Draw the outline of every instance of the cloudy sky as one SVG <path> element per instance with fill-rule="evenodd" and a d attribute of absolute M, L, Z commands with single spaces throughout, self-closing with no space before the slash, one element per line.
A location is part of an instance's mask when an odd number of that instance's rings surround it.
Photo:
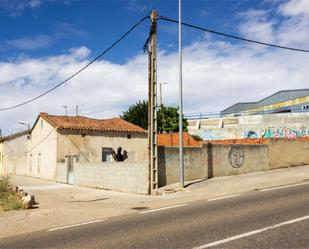
<path fill-rule="evenodd" d="M 77 71 L 107 47 L 136 22 L 150 12 L 154 8 L 162 15 L 177 19 L 178 15 L 178 1 L 146 1 L 129 0 L 125 1 L 17 0 L 0 0 L 0 108 L 8 107 L 30 99 L 47 90 Z M 308 76 L 309 54 L 264 47 L 224 38 L 192 29 L 183 28 L 184 54 L 183 59 L 184 109 L 185 113 L 200 112 L 217 112 L 237 102 L 255 101 L 279 90 L 308 88 Z M 53 114 L 64 114 L 64 105 L 68 106 L 68 113 L 73 115 L 77 104 L 82 115 L 98 118 L 105 118 L 117 116 L 130 105 L 147 98 L 147 55 L 141 50 L 149 32 L 149 23 L 147 20 L 109 53 L 76 77 L 50 94 L 24 106 L 6 111 L 0 111 L 0 127 L 5 135 L 25 129 L 16 121 L 21 121 L 32 124 L 39 112 L 47 112 Z M 183 21 L 211 29 L 256 40 L 305 49 L 309 49 L 309 0 L 293 0 L 283 1 L 271 0 L 183 1 Z M 177 24 L 160 21 L 158 25 L 158 82 L 168 82 L 163 87 L 163 99 L 165 104 L 177 106 L 178 89 Z"/>

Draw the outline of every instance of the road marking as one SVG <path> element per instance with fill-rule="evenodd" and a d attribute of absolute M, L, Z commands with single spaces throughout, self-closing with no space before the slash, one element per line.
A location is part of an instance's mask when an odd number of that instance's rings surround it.
<path fill-rule="evenodd" d="M 303 221 L 309 219 L 309 215 L 308 215 L 306 216 L 305 216 L 291 220 L 280 223 L 267 227 L 260 229 L 255 230 L 245 233 L 237 235 L 224 239 L 216 241 L 203 245 L 193 248 L 196 249 L 201 249 L 208 248 L 222 244 L 239 239 L 250 236 L 267 231 L 268 230 L 277 228 L 283 226 L 298 222 Z"/>
<path fill-rule="evenodd" d="M 59 227 L 46 230 L 48 232 L 60 230 L 69 228 L 74 227 L 85 225 L 90 224 L 96 223 L 108 220 L 106 219 L 99 219 L 101 220 L 97 220 L 81 223 L 76 224 L 65 226 Z"/>
<path fill-rule="evenodd" d="M 143 211 L 138 214 L 143 214 L 147 213 L 156 212 L 158 211 L 170 209 L 180 207 L 187 206 L 187 204 L 180 204 L 178 205 L 166 207 L 155 209 L 144 211 Z"/>
<path fill-rule="evenodd" d="M 232 195 L 220 197 L 209 199 L 206 201 L 214 201 L 224 199 L 231 198 L 239 196 L 241 196 L 241 194 L 234 194 L 236 195 Z"/>
<path fill-rule="evenodd" d="M 306 185 L 309 184 L 309 182 L 306 182 L 302 183 L 294 184 L 282 186 L 270 188 L 260 190 L 258 191 L 264 192 L 273 190 L 286 188 L 298 186 L 302 185 Z"/>

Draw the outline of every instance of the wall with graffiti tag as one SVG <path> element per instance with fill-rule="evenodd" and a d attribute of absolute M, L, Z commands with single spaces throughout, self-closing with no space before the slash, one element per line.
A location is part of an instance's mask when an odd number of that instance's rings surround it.
<path fill-rule="evenodd" d="M 296 138 L 309 137 L 309 129 L 305 128 L 265 128 L 267 129 L 251 130 L 245 130 L 243 136 L 243 138 Z"/>

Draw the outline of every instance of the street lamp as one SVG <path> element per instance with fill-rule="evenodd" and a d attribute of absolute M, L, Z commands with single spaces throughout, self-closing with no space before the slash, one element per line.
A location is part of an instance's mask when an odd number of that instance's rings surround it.
<path fill-rule="evenodd" d="M 30 130 L 30 123 L 26 123 L 22 121 L 18 121 L 19 124 L 24 125 L 27 127 L 28 131 Z"/>
<path fill-rule="evenodd" d="M 160 98 L 160 107 L 163 103 L 162 90 L 162 85 L 166 85 L 168 83 L 166 82 L 162 82 L 159 84 Z"/>
<path fill-rule="evenodd" d="M 179 43 L 178 45 L 179 51 L 179 177 L 180 187 L 184 188 L 184 167 L 183 146 L 183 92 L 182 71 L 182 7 L 182 1 L 180 0 L 178 1 L 179 9 L 179 20 L 178 25 L 179 35 L 178 39 Z"/>
<path fill-rule="evenodd" d="M 68 106 L 66 105 L 61 106 L 65 109 L 65 116 L 69 115 L 68 114 Z"/>

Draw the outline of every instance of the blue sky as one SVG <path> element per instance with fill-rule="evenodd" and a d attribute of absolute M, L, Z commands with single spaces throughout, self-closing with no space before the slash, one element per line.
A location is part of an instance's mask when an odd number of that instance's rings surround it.
<path fill-rule="evenodd" d="M 44 0 L 0 0 L 0 108 L 17 104 L 38 95 L 73 74 L 113 42 L 136 22 L 155 8 L 160 15 L 178 19 L 178 1 L 96 1 Z M 185 113 L 198 112 L 217 112 L 237 102 L 255 101 L 280 90 L 300 88 L 308 88 L 308 73 L 309 55 L 263 47 L 223 38 L 183 27 L 183 57 L 184 109 Z M 120 44 L 100 60 L 56 91 L 28 105 L 0 113 L 0 128 L 6 135 L 23 129 L 16 121 L 20 120 L 32 124 L 40 111 L 48 112 L 54 114 L 64 114 L 63 105 L 68 105 L 69 114 L 74 114 L 75 106 L 79 105 L 81 114 L 97 118 L 105 118 L 117 116 L 130 105 L 147 98 L 147 55 L 141 51 L 149 32 L 149 20 L 144 22 Z M 309 0 L 210 1 L 203 1 L 183 1 L 183 21 L 211 29 L 262 41 L 301 48 L 308 49 L 309 31 Z M 158 21 L 158 82 L 169 82 L 163 86 L 163 100 L 166 105 L 178 106 L 178 61 L 177 46 L 178 28 L 176 24 Z"/>
<path fill-rule="evenodd" d="M 156 9 L 160 15 L 166 16 L 177 19 L 178 15 L 178 1 L 139 1 L 135 0 L 119 1 L 43 1 L 35 0 L 31 6 L 31 0 L 8 0 L 0 4 L 1 10 L 0 15 L 1 59 L 5 61 L 21 55 L 35 57 L 49 56 L 60 54 L 72 47 L 86 46 L 92 50 L 94 55 L 110 44 L 123 32 L 139 19 L 149 13 L 152 9 Z M 210 28 L 233 33 L 237 30 L 238 19 L 237 14 L 252 8 L 263 6 L 267 7 L 273 4 L 262 1 L 183 1 L 183 20 Z M 132 36 L 111 53 L 104 57 L 116 63 L 122 63 L 141 51 L 142 47 L 147 35 L 149 23 L 145 22 Z M 159 40 L 160 48 L 169 51 L 177 49 L 177 25 L 160 21 L 159 28 Z M 188 44 L 205 34 L 198 31 L 184 29 L 184 45 Z"/>

